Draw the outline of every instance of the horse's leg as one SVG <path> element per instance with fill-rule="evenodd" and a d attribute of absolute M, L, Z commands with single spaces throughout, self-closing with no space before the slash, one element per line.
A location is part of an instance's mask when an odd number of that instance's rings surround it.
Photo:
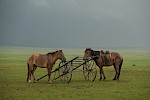
<path fill-rule="evenodd" d="M 103 79 L 102 78 L 102 67 L 98 68 L 100 69 L 100 79 L 99 80 Z"/>
<path fill-rule="evenodd" d="M 119 80 L 120 72 L 120 67 L 119 69 L 118 75 L 117 79 Z"/>
<path fill-rule="evenodd" d="M 47 71 L 48 69 L 48 82 L 51 83 L 52 83 L 52 81 L 50 77 L 51 77 L 51 74 L 52 66 L 48 66 Z"/>
<path fill-rule="evenodd" d="M 119 65 L 115 65 L 116 67 L 116 75 L 115 80 L 118 80 L 119 78 Z"/>
<path fill-rule="evenodd" d="M 107 79 L 106 78 L 105 74 L 104 73 L 103 69 L 102 68 L 102 72 L 104 79 L 103 80 Z"/>
<path fill-rule="evenodd" d="M 27 71 L 28 69 L 27 78 L 27 83 L 29 80 L 29 64 L 27 62 Z"/>
<path fill-rule="evenodd" d="M 114 80 L 116 80 L 116 75 L 117 73 L 115 64 L 113 65 L 116 73 L 113 79 Z"/>
<path fill-rule="evenodd" d="M 118 80 L 119 80 L 121 69 L 123 62 L 123 60 L 121 60 L 121 62 L 119 66 L 119 71 Z"/>
<path fill-rule="evenodd" d="M 49 72 L 50 68 L 49 67 L 47 68 L 48 74 L 48 82 L 50 79 L 50 70 Z"/>
<path fill-rule="evenodd" d="M 28 64 L 28 75 L 27 80 L 29 84 L 31 81 L 31 74 L 33 67 L 33 65 L 32 64 Z"/>
<path fill-rule="evenodd" d="M 107 79 L 106 78 L 106 77 L 104 73 L 103 68 L 102 67 L 104 66 L 101 66 L 99 67 L 100 71 L 100 79 L 99 80 L 103 79 L 102 78 L 102 74 L 104 78 L 103 80 Z"/>
<path fill-rule="evenodd" d="M 28 80 L 29 84 L 31 81 L 31 71 L 32 71 L 30 67 L 29 69 L 29 76 Z"/>
<path fill-rule="evenodd" d="M 35 78 L 34 73 L 37 67 L 35 64 L 33 67 L 32 73 L 34 84 L 35 82 Z"/>

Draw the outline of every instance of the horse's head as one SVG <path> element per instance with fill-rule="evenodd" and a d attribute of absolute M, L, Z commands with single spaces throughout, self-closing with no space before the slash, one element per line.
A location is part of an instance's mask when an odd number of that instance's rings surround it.
<path fill-rule="evenodd" d="M 86 48 L 84 55 L 83 60 L 87 60 L 93 56 L 93 50 L 89 48 L 87 50 Z"/>
<path fill-rule="evenodd" d="M 83 60 L 87 60 L 92 58 L 93 59 L 99 58 L 100 54 L 100 51 L 95 51 L 89 48 L 85 50 L 85 52 Z"/>
<path fill-rule="evenodd" d="M 66 62 L 66 59 L 62 50 L 58 50 L 58 59 L 63 60 L 61 61 Z"/>

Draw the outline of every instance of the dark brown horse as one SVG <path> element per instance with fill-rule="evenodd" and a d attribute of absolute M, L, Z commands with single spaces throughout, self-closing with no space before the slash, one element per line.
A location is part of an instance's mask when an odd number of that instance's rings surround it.
<path fill-rule="evenodd" d="M 100 71 L 100 81 L 102 78 L 102 73 L 104 77 L 104 81 L 106 78 L 106 77 L 103 70 L 103 66 L 109 66 L 113 65 L 116 72 L 115 76 L 113 80 L 119 80 L 120 73 L 122 64 L 123 63 L 123 59 L 117 52 L 113 52 L 109 53 L 109 51 L 104 52 L 103 50 L 99 51 L 95 51 L 91 49 L 86 49 L 85 52 L 84 56 L 84 60 L 86 60 L 92 57 L 94 60 L 97 66 L 99 67 Z"/>
<path fill-rule="evenodd" d="M 37 67 L 43 68 L 47 68 L 48 74 L 48 82 L 51 83 L 52 83 L 52 81 L 50 77 L 51 75 L 52 68 L 56 61 L 59 59 L 63 61 L 66 61 L 66 57 L 65 59 L 64 54 L 62 51 L 63 50 L 59 50 L 51 53 L 45 54 L 34 54 L 30 57 L 29 58 L 27 62 L 28 69 L 27 82 L 29 82 L 30 84 L 31 80 L 31 74 L 32 74 L 34 82 L 35 82 L 35 80 L 34 73 Z"/>

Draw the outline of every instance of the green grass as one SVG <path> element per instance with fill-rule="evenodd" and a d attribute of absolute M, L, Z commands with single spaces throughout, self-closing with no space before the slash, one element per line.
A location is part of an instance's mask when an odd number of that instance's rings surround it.
<path fill-rule="evenodd" d="M 86 81 L 83 77 L 82 72 L 74 72 L 72 77 L 72 81 L 68 84 L 63 84 L 59 79 L 55 81 L 54 80 L 52 84 L 48 84 L 47 79 L 47 77 L 43 79 L 36 83 L 30 83 L 30 84 L 26 82 L 27 74 L 27 69 L 26 62 L 29 56 L 34 53 L 41 53 L 45 54 L 56 49 L 40 48 L 15 47 L 12 47 L 0 46 L 0 100 L 29 100 L 33 99 L 38 100 L 46 100 L 44 99 L 51 100 L 98 100 L 102 99 L 103 100 L 117 100 L 115 99 L 124 100 L 150 100 L 150 52 L 146 51 L 134 51 L 136 52 L 130 51 L 121 50 L 117 52 L 120 52 L 124 59 L 124 61 L 121 72 L 120 81 L 112 81 L 113 78 L 115 74 L 113 67 L 104 67 L 104 71 L 107 78 L 105 81 L 99 81 L 99 74 L 98 72 L 97 77 L 94 82 L 90 82 Z M 76 56 L 83 56 L 84 50 L 70 49 L 63 49 L 64 52 L 67 59 L 70 59 Z M 37 69 L 35 73 L 36 78 L 38 78 L 47 73 L 47 70 L 38 68 Z M 59 62 L 58 60 L 55 67 L 56 67 Z M 132 65 L 134 64 L 135 66 Z"/>

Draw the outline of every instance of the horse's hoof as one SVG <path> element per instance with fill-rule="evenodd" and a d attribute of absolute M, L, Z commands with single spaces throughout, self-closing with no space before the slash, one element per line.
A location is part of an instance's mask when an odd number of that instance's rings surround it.
<path fill-rule="evenodd" d="M 118 79 L 114 78 L 113 81 L 114 79 L 114 81 Z"/>
<path fill-rule="evenodd" d="M 118 79 L 115 80 L 119 81 L 119 77 Z"/>
<path fill-rule="evenodd" d="M 101 81 L 103 79 L 101 78 L 98 80 Z"/>
<path fill-rule="evenodd" d="M 107 79 L 105 78 L 105 76 L 103 80 Z"/>
<path fill-rule="evenodd" d="M 53 82 L 50 80 L 47 82 L 50 84 Z"/>
<path fill-rule="evenodd" d="M 34 81 L 35 84 L 37 81 Z"/>
<path fill-rule="evenodd" d="M 31 83 L 31 80 L 28 80 L 28 83 Z"/>

